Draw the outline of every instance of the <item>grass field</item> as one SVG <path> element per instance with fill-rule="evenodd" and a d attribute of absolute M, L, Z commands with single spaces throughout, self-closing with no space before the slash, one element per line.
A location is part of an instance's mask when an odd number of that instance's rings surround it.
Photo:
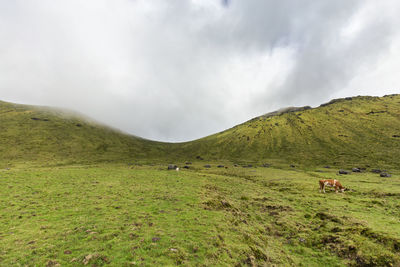
<path fill-rule="evenodd" d="M 289 168 L 250 168 L 234 167 L 230 162 L 222 162 L 228 169 L 216 167 L 217 162 L 211 162 L 212 167 L 208 169 L 202 166 L 208 162 L 195 162 L 189 170 L 167 171 L 165 165 L 144 166 L 123 164 L 78 165 L 47 167 L 20 167 L 0 170 L 0 266 L 128 266 L 243 266 L 247 265 L 304 266 L 400 266 L 400 175 L 394 170 L 390 179 L 369 172 L 338 176 L 335 169 L 314 168 L 308 169 Z M 318 192 L 318 180 L 322 177 L 340 179 L 343 185 L 354 190 L 341 193 L 328 192 L 323 194 Z"/>

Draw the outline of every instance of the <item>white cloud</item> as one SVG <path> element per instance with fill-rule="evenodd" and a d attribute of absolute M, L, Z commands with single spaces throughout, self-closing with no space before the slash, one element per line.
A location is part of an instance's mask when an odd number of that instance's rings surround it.
<path fill-rule="evenodd" d="M 396 11 L 400 9 L 397 1 L 287 1 L 271 1 L 251 0 L 247 1 L 117 0 L 55 1 L 51 0 L 31 1 L 0 1 L 0 99 L 24 103 L 58 106 L 74 109 L 127 132 L 152 139 L 178 141 L 194 139 L 219 131 L 271 110 L 290 105 L 317 105 L 333 97 L 360 94 L 383 94 L 395 92 L 399 88 L 398 69 L 399 21 Z"/>

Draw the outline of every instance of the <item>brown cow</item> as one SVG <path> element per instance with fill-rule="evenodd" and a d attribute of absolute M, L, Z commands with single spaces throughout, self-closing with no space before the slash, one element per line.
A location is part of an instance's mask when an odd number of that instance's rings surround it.
<path fill-rule="evenodd" d="M 337 193 L 339 188 L 342 193 L 343 191 L 344 193 L 345 189 L 338 180 L 332 179 L 327 179 L 325 180 L 320 180 L 319 182 L 320 188 L 320 192 L 326 193 L 325 192 L 325 188 L 326 186 L 333 187 L 335 188 L 335 192 Z"/>

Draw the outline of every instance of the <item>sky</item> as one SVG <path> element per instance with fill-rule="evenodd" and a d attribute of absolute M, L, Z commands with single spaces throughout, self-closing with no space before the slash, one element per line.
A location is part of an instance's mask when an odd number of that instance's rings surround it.
<path fill-rule="evenodd" d="M 400 0 L 328 0 L 324 1 L 306 0 L 115 0 L 14 0 L 0 0 L 0 100 L 18 103 L 59 107 L 77 111 L 98 121 L 131 134 L 154 140 L 178 142 L 196 139 L 221 131 L 260 115 L 288 106 L 318 106 L 334 98 L 361 95 L 379 96 L 400 92 Z"/>

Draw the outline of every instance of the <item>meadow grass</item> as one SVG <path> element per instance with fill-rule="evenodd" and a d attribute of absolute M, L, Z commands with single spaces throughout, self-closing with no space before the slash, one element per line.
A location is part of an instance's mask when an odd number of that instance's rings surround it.
<path fill-rule="evenodd" d="M 342 266 L 346 265 L 371 266 L 395 266 L 400 264 L 400 178 L 397 172 L 390 178 L 383 178 L 368 172 L 339 176 L 335 169 L 261 168 L 250 168 L 234 167 L 232 163 L 224 162 L 228 169 L 215 167 L 219 162 L 208 162 L 213 167 L 204 169 L 205 162 L 194 162 L 189 170 L 167 171 L 164 164 L 149 166 L 121 164 L 78 165 L 46 167 L 22 167 L 0 170 L 0 266 L 104 266 L 239 266 L 254 265 L 297 266 Z M 323 177 L 339 179 L 343 185 L 353 190 L 345 193 L 328 192 L 322 195 L 318 190 L 318 180 Z"/>

